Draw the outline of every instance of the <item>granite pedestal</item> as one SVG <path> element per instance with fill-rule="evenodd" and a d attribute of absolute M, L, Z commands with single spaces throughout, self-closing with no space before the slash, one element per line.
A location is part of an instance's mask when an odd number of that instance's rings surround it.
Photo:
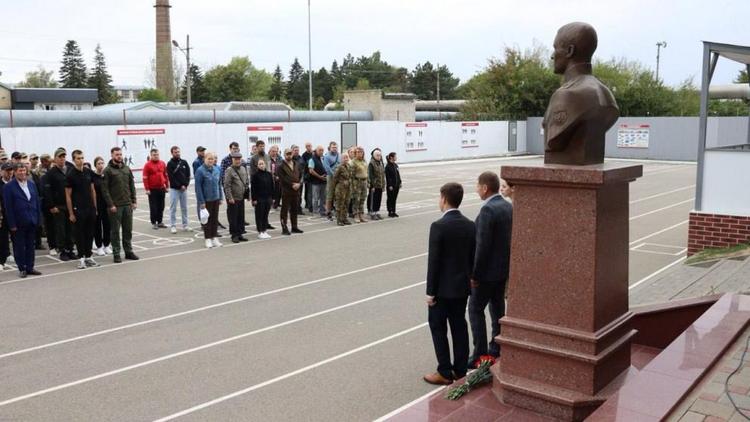
<path fill-rule="evenodd" d="M 631 328 L 628 298 L 629 212 L 629 183 L 642 175 L 642 166 L 605 163 L 585 166 L 552 165 L 503 167 L 500 175 L 515 187 L 508 312 L 501 322 L 501 335 L 497 337 L 502 353 L 493 386 L 495 393 L 503 402 L 564 420 L 581 421 L 607 399 L 607 386 L 630 366 L 631 341 L 636 332 Z"/>

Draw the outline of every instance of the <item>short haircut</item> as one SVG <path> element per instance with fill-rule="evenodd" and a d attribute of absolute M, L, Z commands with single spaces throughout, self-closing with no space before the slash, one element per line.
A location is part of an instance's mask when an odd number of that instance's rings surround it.
<path fill-rule="evenodd" d="M 150 150 L 150 154 L 157 152 L 158 154 L 159 150 L 157 148 L 153 148 Z"/>
<path fill-rule="evenodd" d="M 235 147 L 239 148 L 239 143 L 235 141 L 234 141 L 229 144 L 229 148 L 233 148 Z"/>
<path fill-rule="evenodd" d="M 83 155 L 83 152 L 81 150 L 77 150 L 77 149 L 73 151 L 72 152 L 72 158 L 74 159 L 78 156 Z"/>
<path fill-rule="evenodd" d="M 263 140 L 259 140 L 255 142 L 257 143 L 255 144 L 256 146 L 265 145 L 265 142 Z"/>
<path fill-rule="evenodd" d="M 391 152 L 387 155 L 387 159 L 390 161 L 392 161 L 397 155 L 397 153 L 395 152 Z"/>
<path fill-rule="evenodd" d="M 328 148 L 330 149 L 333 146 L 337 146 L 337 143 L 335 141 L 331 141 L 329 144 Z"/>
<path fill-rule="evenodd" d="M 121 151 L 121 148 L 119 147 L 114 147 L 110 149 L 111 154 L 112 154 L 118 151 Z"/>
<path fill-rule="evenodd" d="M 93 161 L 95 167 L 99 161 L 104 161 L 103 157 L 99 156 L 97 156 L 96 158 L 95 156 L 94 163 Z"/>
<path fill-rule="evenodd" d="M 172 153 L 176 150 L 181 149 L 177 146 L 173 146 L 170 148 L 170 152 Z"/>
<path fill-rule="evenodd" d="M 446 201 L 449 205 L 455 208 L 459 207 L 462 201 L 464 193 L 464 190 L 461 184 L 453 182 L 451 182 L 443 185 L 440 189 L 440 194 Z"/>
<path fill-rule="evenodd" d="M 479 175 L 478 180 L 478 184 L 487 186 L 487 189 L 492 193 L 498 193 L 500 188 L 500 180 L 496 173 L 489 171 L 485 171 Z"/>

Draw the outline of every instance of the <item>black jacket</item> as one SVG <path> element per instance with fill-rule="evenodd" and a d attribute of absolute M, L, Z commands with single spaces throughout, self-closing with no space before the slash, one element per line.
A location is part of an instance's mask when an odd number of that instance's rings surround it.
<path fill-rule="evenodd" d="M 386 185 L 389 191 L 392 186 L 393 190 L 397 190 L 401 188 L 402 183 L 399 169 L 397 164 L 392 162 L 388 162 L 385 167 Z"/>
<path fill-rule="evenodd" d="M 474 261 L 475 245 L 475 224 L 464 216 L 458 211 L 450 211 L 440 219 L 431 224 L 429 237 L 428 264 L 426 286 L 426 294 L 430 296 L 455 299 L 468 297 L 470 293 L 470 281 Z"/>
<path fill-rule="evenodd" d="M 497 282 L 507 280 L 509 275 L 512 215 L 512 205 L 500 196 L 495 196 L 482 207 L 475 221 L 476 227 L 476 250 L 473 268 L 473 278 L 481 285 L 486 282 Z"/>
<path fill-rule="evenodd" d="M 257 171 L 251 178 L 251 201 L 264 200 L 268 200 L 272 198 L 274 190 L 273 178 L 270 172 L 266 171 Z"/>
<path fill-rule="evenodd" d="M 44 209 L 48 210 L 54 207 L 67 208 L 66 202 L 65 189 L 67 182 L 66 172 L 58 167 L 54 166 L 50 168 L 42 179 L 43 188 L 44 192 L 42 196 L 44 203 Z"/>
<path fill-rule="evenodd" d="M 179 189 L 183 186 L 187 187 L 190 183 L 190 174 L 191 176 L 190 166 L 186 160 L 171 158 L 167 164 L 167 172 L 169 180 L 169 186 L 174 189 Z"/>

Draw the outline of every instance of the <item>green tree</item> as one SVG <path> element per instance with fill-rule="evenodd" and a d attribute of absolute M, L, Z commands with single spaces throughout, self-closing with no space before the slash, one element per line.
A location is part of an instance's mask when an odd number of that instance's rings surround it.
<path fill-rule="evenodd" d="M 145 89 L 140 92 L 138 96 L 138 101 L 148 101 L 161 102 L 165 102 L 169 100 L 166 94 L 162 91 L 154 88 L 155 89 Z"/>
<path fill-rule="evenodd" d="M 54 71 L 48 71 L 39 64 L 37 70 L 28 72 L 25 75 L 25 80 L 17 85 L 18 87 L 27 88 L 53 88 L 58 87 L 58 83 L 53 78 Z"/>
<path fill-rule="evenodd" d="M 204 103 L 209 101 L 209 93 L 205 83 L 203 72 L 198 65 L 191 64 L 189 68 L 191 92 L 191 104 Z M 187 72 L 186 74 L 180 90 L 180 101 L 183 103 L 187 103 Z"/>
<path fill-rule="evenodd" d="M 304 69 L 297 58 L 295 57 L 294 61 L 290 67 L 287 85 L 287 98 L 294 107 L 305 107 L 308 103 L 308 83 L 306 78 Z"/>
<path fill-rule="evenodd" d="M 735 83 L 750 83 L 750 75 L 747 70 L 744 70 L 740 71 L 736 79 L 735 78 Z"/>
<path fill-rule="evenodd" d="M 95 105 L 101 105 L 113 103 L 118 101 L 118 98 L 111 84 L 112 79 L 107 69 L 105 57 L 101 49 L 100 45 L 97 44 L 95 51 L 94 66 L 88 78 L 88 87 L 91 88 L 97 89 L 98 93 L 98 99 Z"/>
<path fill-rule="evenodd" d="M 313 73 L 313 94 L 317 103 L 317 99 L 322 99 L 323 107 L 318 108 L 321 109 L 329 102 L 333 99 L 334 95 L 335 80 L 327 70 L 323 67 L 318 71 Z"/>
<path fill-rule="evenodd" d="M 594 63 L 593 73 L 613 92 L 622 116 L 662 116 L 675 114 L 672 98 L 673 91 L 668 87 L 664 86 L 661 81 L 657 81 L 653 72 L 637 62 L 624 59 L 601 61 Z"/>
<path fill-rule="evenodd" d="M 269 73 L 261 69 L 257 69 L 247 57 L 235 57 L 226 65 L 218 65 L 206 72 L 204 79 L 208 93 L 209 101 L 223 102 L 232 101 L 267 100 L 273 79 Z"/>
<path fill-rule="evenodd" d="M 456 98 L 456 89 L 459 83 L 459 79 L 454 77 L 446 65 L 441 65 L 438 70 L 428 61 L 423 64 L 418 64 L 410 76 L 409 91 L 417 95 L 420 100 L 437 100 L 437 81 L 439 75 L 440 81 L 440 99 L 452 99 Z"/>
<path fill-rule="evenodd" d="M 283 74 L 279 65 L 277 65 L 274 71 L 273 76 L 273 80 L 270 88 L 269 95 L 269 99 L 276 101 L 284 101 L 286 93 L 285 84 Z"/>
<path fill-rule="evenodd" d="M 77 42 L 73 40 L 68 40 L 64 48 L 62 62 L 59 72 L 60 76 L 60 83 L 63 88 L 86 88 L 88 79 L 86 67 L 82 54 Z"/>

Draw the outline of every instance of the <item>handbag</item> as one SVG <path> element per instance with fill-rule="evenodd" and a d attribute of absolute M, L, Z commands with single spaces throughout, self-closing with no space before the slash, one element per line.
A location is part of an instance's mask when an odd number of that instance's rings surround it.
<path fill-rule="evenodd" d="M 245 186 L 243 193 L 243 199 L 245 200 L 249 200 L 250 198 L 250 188 L 246 183 Z M 242 180 L 240 175 L 236 168 L 235 167 L 231 167 L 232 169 L 238 177 Z"/>

